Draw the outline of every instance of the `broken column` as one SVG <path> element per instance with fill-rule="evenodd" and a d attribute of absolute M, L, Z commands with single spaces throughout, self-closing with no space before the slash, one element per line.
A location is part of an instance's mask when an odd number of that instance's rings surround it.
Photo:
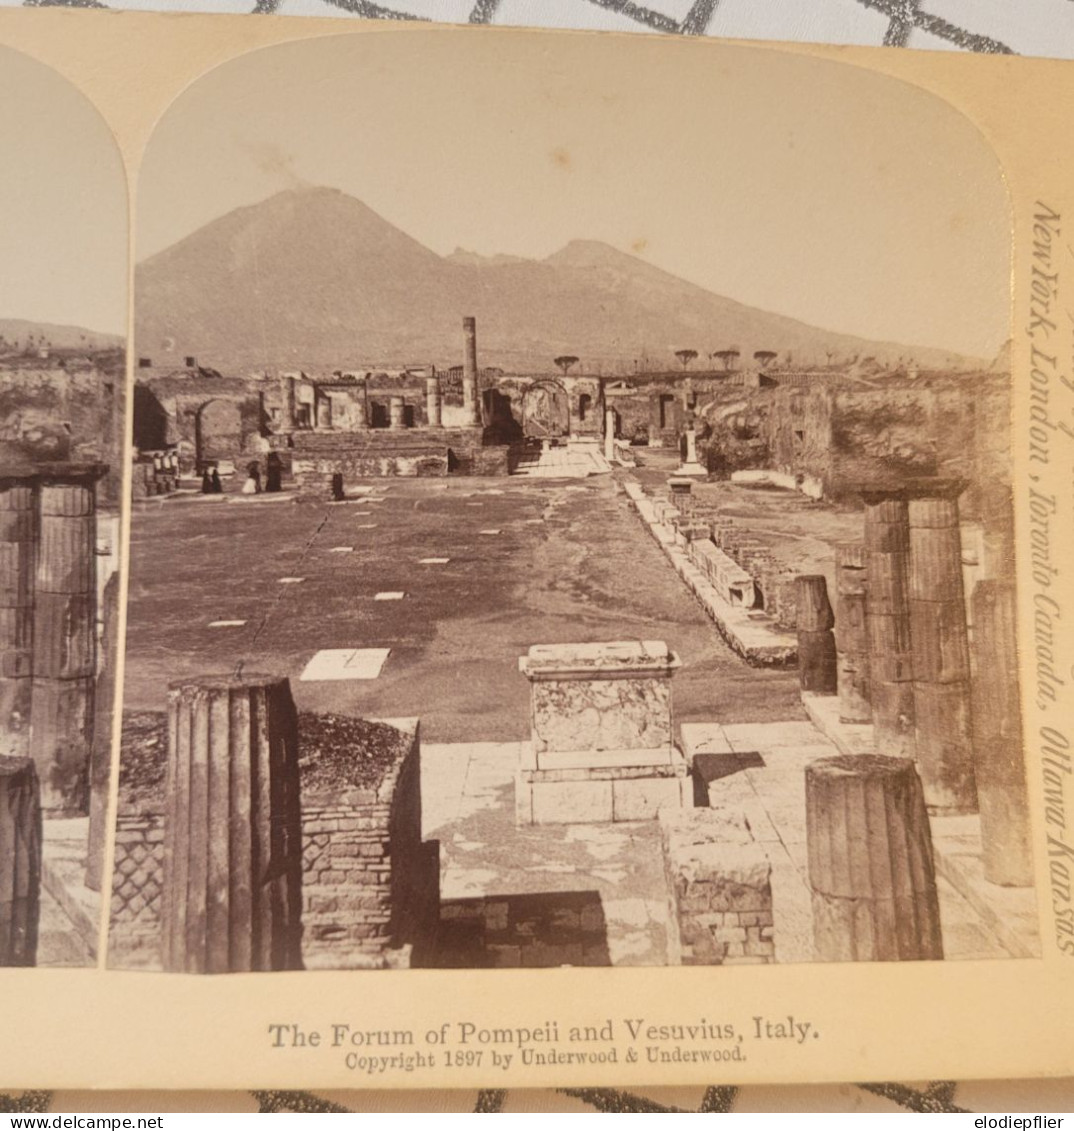
<path fill-rule="evenodd" d="M 476 319 L 472 316 L 463 317 L 464 335 L 465 336 L 463 374 L 462 382 L 464 421 L 467 426 L 481 426 L 482 422 L 481 409 L 479 397 L 476 340 Z"/>
<path fill-rule="evenodd" d="M 33 723 L 30 746 L 40 782 L 42 807 L 48 816 L 80 816 L 88 812 L 88 782 L 93 738 L 96 667 L 96 512 L 95 483 L 102 470 L 92 465 L 59 478 L 50 476 L 41 481 L 38 492 L 40 542 L 35 575 L 32 715 Z"/>
<path fill-rule="evenodd" d="M 299 785 L 297 717 L 288 680 L 253 674 L 239 677 L 215 676 L 172 685 L 169 690 L 169 762 L 163 876 L 162 954 L 165 971 L 207 973 L 300 969 L 302 848 Z"/>
<path fill-rule="evenodd" d="M 914 695 L 909 597 L 909 527 L 908 504 L 898 492 L 868 491 L 862 493 L 865 504 L 864 527 L 864 546 L 868 585 L 866 601 L 866 625 L 872 718 L 876 750 L 892 756 L 914 757 Z"/>
<path fill-rule="evenodd" d="M 0 480 L 0 754 L 23 757 L 29 755 L 32 685 L 33 599 L 37 529 L 35 490 L 32 479 L 7 478 Z"/>
<path fill-rule="evenodd" d="M 42 824 L 38 780 L 32 759 L 0 756 L 0 967 L 35 966 L 38 937 L 42 859 Z"/>
<path fill-rule="evenodd" d="M 815 956 L 817 961 L 894 961 L 943 959 L 943 947 L 929 821 L 920 780 L 910 759 L 857 755 L 821 759 L 806 766 L 806 831 L 809 885 L 812 893 Z"/>
<path fill-rule="evenodd" d="M 394 395 L 389 398 L 389 427 L 394 430 L 403 429 L 405 426 L 405 401 L 403 397 L 398 395 Z"/>
<path fill-rule="evenodd" d="M 430 427 L 440 427 L 442 422 L 442 399 L 439 379 L 435 372 L 426 378 L 426 408 L 427 422 Z"/>
<path fill-rule="evenodd" d="M 612 462 L 615 458 L 615 421 L 616 415 L 614 409 L 608 408 L 605 411 L 604 446 L 604 454 L 605 458 L 608 462 Z"/>
<path fill-rule="evenodd" d="M 518 665 L 531 684 L 531 742 L 523 745 L 516 787 L 517 820 L 521 824 L 564 823 L 635 820 L 655 817 L 662 806 L 683 807 L 692 805 L 692 785 L 685 758 L 673 742 L 670 679 L 681 663 L 663 641 L 620 641 L 590 644 L 534 645 Z"/>
<path fill-rule="evenodd" d="M 1029 810 L 1023 751 L 1021 710 L 1018 684 L 1016 592 L 1014 583 L 996 580 L 978 581 L 972 596 L 977 665 L 973 688 L 972 709 L 976 780 L 980 814 L 984 875 L 992 883 L 1007 886 L 1031 886 L 1033 882 L 1033 861 L 1030 843 Z M 1045 773 L 1050 772 L 1045 758 Z"/>
<path fill-rule="evenodd" d="M 823 575 L 799 575 L 796 590 L 798 661 L 800 685 L 802 691 L 825 695 L 835 695 L 837 690 L 836 646 L 833 631 L 834 615 L 828 598 L 826 580 Z"/>
<path fill-rule="evenodd" d="M 864 546 L 859 542 L 841 544 L 836 547 L 836 589 L 835 634 L 840 721 L 847 723 L 866 724 L 872 720 L 869 687 L 868 647 L 866 625 L 866 567 Z"/>
<path fill-rule="evenodd" d="M 976 812 L 977 806 L 970 718 L 970 673 L 957 498 L 964 484 L 957 481 L 938 481 L 915 488 L 908 504 L 910 542 L 909 573 L 916 761 L 930 813 L 945 814 Z"/>

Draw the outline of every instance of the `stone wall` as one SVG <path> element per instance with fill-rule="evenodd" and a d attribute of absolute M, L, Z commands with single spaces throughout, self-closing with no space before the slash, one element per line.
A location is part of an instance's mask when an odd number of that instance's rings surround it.
<path fill-rule="evenodd" d="M 352 480 L 370 477 L 441 477 L 450 474 L 504 475 L 509 470 L 509 450 L 506 445 L 482 446 L 482 429 L 372 429 L 357 433 L 313 432 L 296 432 L 293 437 L 292 470 L 298 489 L 322 492 L 330 489 L 333 475 L 343 474 L 345 488 Z"/>
<path fill-rule="evenodd" d="M 772 963 L 775 959 L 771 880 L 771 866 L 761 846 L 754 839 L 746 821 L 739 813 L 726 809 L 699 809 L 663 810 L 660 815 L 662 849 L 669 892 L 669 964 L 696 965 L 739 965 Z"/>
<path fill-rule="evenodd" d="M 305 968 L 324 969 L 395 967 L 429 963 L 434 950 L 439 908 L 439 843 L 421 840 L 420 747 L 418 720 L 396 720 L 390 724 L 303 714 L 300 718 L 300 749 L 303 757 L 302 810 L 303 871 L 302 956 Z M 163 879 L 165 715 L 138 714 L 125 720 L 124 743 L 133 770 L 121 784 L 112 893 L 109 962 L 114 967 L 159 969 Z"/>

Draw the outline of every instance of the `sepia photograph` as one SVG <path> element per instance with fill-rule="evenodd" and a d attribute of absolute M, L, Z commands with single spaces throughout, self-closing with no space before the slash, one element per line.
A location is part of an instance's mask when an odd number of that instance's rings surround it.
<path fill-rule="evenodd" d="M 120 519 L 125 421 L 128 219 L 126 181 L 118 149 L 100 113 L 63 76 L 22 54 L 0 46 L 0 148 L 6 156 L 0 184 L 0 599 L 0 966 L 76 967 L 96 964 L 104 877 L 119 606 Z"/>
<path fill-rule="evenodd" d="M 628 61 L 577 37 L 506 53 L 496 37 L 474 37 L 461 58 L 433 36 L 321 37 L 252 52 L 218 67 L 185 89 L 156 126 L 141 163 L 135 224 L 130 568 L 108 967 L 177 973 L 966 961 L 1040 957 L 1018 683 L 1011 450 L 1011 208 L 999 162 L 976 126 L 935 95 L 893 78 L 832 60 L 724 44 L 681 56 L 683 90 L 703 71 L 709 105 L 685 116 L 680 88 L 643 82 Z"/>

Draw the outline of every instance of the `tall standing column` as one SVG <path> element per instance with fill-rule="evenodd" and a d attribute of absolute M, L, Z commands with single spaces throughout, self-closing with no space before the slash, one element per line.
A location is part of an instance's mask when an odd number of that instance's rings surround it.
<path fill-rule="evenodd" d="M 35 966 L 38 937 L 42 859 L 42 830 L 38 781 L 32 759 L 0 756 L 0 966 Z"/>
<path fill-rule="evenodd" d="M 442 418 L 441 405 L 441 393 L 439 379 L 434 373 L 426 378 L 426 411 L 428 426 L 433 427 L 440 427 Z"/>
<path fill-rule="evenodd" d="M 50 816 L 86 815 L 93 739 L 96 666 L 96 594 L 95 559 L 96 537 L 95 474 L 71 481 L 43 481 L 39 489 L 40 544 L 35 577 L 31 754 L 40 780 L 43 811 Z"/>
<path fill-rule="evenodd" d="M 613 461 L 615 457 L 616 421 L 616 414 L 614 409 L 606 408 L 605 413 L 604 442 L 604 451 L 605 459 L 609 462 Z"/>
<path fill-rule="evenodd" d="M 165 971 L 208 973 L 300 969 L 302 852 L 296 712 L 288 680 L 253 674 L 240 677 L 217 676 L 176 684 L 169 689 L 169 763 L 163 875 L 162 953 Z"/>
<path fill-rule="evenodd" d="M 908 502 L 910 535 L 909 584 L 913 662 L 916 759 L 929 811 L 939 814 L 969 813 L 977 810 L 970 714 L 970 673 L 957 498 L 963 484 L 943 480 L 925 489 L 929 494 L 916 494 Z"/>
<path fill-rule="evenodd" d="M 1029 809 L 1023 750 L 1021 707 L 1018 684 L 1016 591 L 1013 583 L 995 580 L 982 580 L 976 584 L 972 597 L 974 622 L 974 649 L 977 658 L 972 704 L 976 783 L 978 792 L 985 879 L 1006 886 L 1031 886 L 1033 882 L 1033 862 L 1030 844 Z M 1055 772 L 1045 761 L 1044 773 Z"/>
<path fill-rule="evenodd" d="M 868 586 L 866 598 L 866 626 L 872 715 L 876 751 L 893 756 L 914 757 L 914 696 L 909 598 L 909 522 L 907 501 L 895 493 L 865 492 L 864 544 Z"/>
<path fill-rule="evenodd" d="M 812 893 L 815 953 L 817 961 L 893 961 L 943 959 L 943 948 L 929 821 L 919 780 L 911 760 L 868 755 L 823 758 L 806 766 L 806 833 L 809 883 Z"/>
<path fill-rule="evenodd" d="M 0 754 L 22 757 L 29 756 L 30 747 L 33 627 L 33 599 L 36 547 L 38 537 L 35 492 L 32 481 L 16 479 L 0 479 Z"/>
<path fill-rule="evenodd" d="M 284 375 L 281 380 L 281 432 L 293 432 L 295 427 L 296 405 L 295 379 L 292 375 Z"/>
<path fill-rule="evenodd" d="M 825 695 L 835 695 L 837 688 L 836 646 L 833 632 L 834 616 L 827 594 L 826 578 L 822 575 L 799 575 L 796 584 L 796 624 L 800 686 L 802 691 Z"/>
<path fill-rule="evenodd" d="M 463 404 L 465 421 L 468 426 L 480 426 L 482 422 L 478 383 L 476 336 L 476 320 L 472 315 L 463 318 L 464 338 L 463 391 Z"/>
<path fill-rule="evenodd" d="M 103 627 L 99 673 L 96 681 L 93 738 L 90 767 L 89 821 L 86 868 L 86 886 L 95 891 L 101 891 L 107 831 L 107 814 L 110 782 L 118 635 L 119 609 L 118 605 L 119 573 L 114 571 L 105 585 L 102 601 Z"/>
<path fill-rule="evenodd" d="M 836 547 L 836 589 L 835 640 L 837 652 L 838 691 L 840 703 L 840 718 L 841 722 L 863 724 L 871 722 L 866 622 L 866 570 L 864 546 L 860 543 L 844 543 Z"/>

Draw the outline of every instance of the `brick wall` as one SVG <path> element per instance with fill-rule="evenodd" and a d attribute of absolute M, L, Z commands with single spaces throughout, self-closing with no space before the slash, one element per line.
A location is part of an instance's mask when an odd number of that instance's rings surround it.
<path fill-rule="evenodd" d="M 662 849 L 669 894 L 669 964 L 696 965 L 735 965 L 772 963 L 775 957 L 770 864 L 740 813 L 722 809 L 663 810 L 660 815 Z"/>
<path fill-rule="evenodd" d="M 302 787 L 303 891 L 303 963 L 306 968 L 333 969 L 384 967 L 429 964 L 435 943 L 439 910 L 439 845 L 421 840 L 420 747 L 417 719 L 392 724 L 401 737 L 391 762 L 376 786 Z M 110 966 L 159 969 L 165 807 L 157 789 L 151 798 L 121 795 L 117 828 L 110 931 Z"/>

